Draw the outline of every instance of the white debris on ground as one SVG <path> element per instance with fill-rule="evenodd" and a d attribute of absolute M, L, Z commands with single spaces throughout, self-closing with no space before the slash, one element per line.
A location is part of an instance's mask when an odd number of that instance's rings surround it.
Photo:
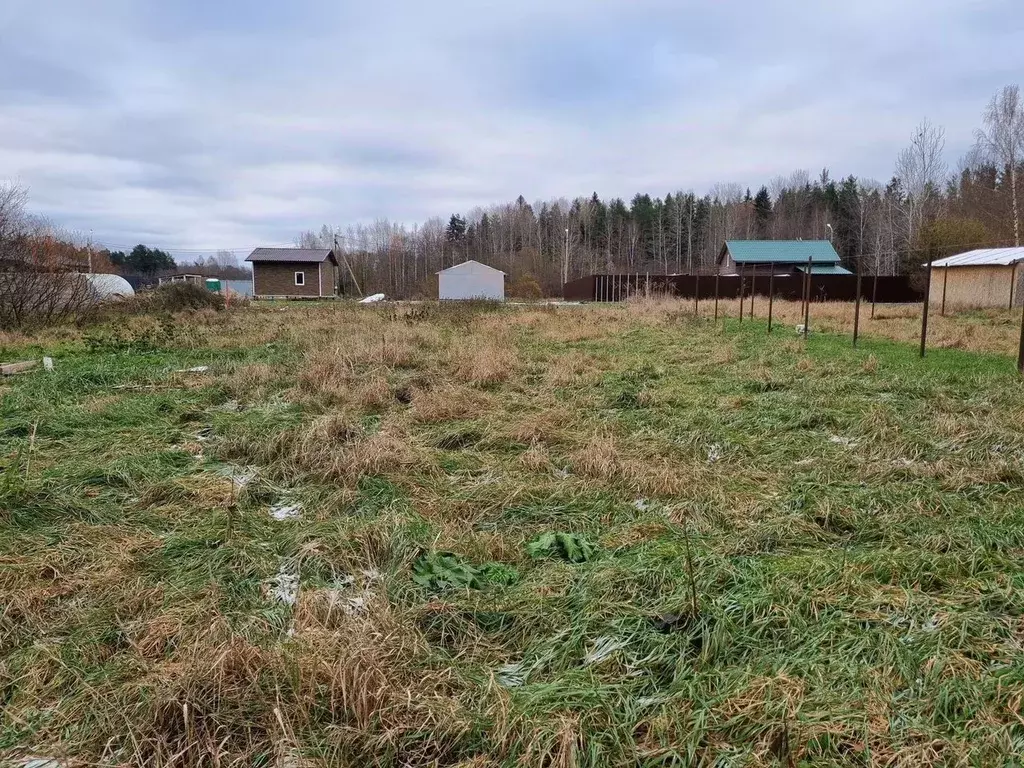
<path fill-rule="evenodd" d="M 53 358 L 45 356 L 42 359 L 43 366 L 46 371 L 54 371 L 54 363 Z"/>
<path fill-rule="evenodd" d="M 232 479 L 236 490 L 242 490 L 256 478 L 257 470 L 253 467 L 228 464 L 217 466 L 215 470 L 220 476 Z"/>
<path fill-rule="evenodd" d="M 669 696 L 665 694 L 657 694 L 647 697 L 639 697 L 636 701 L 637 705 L 643 707 L 653 706 L 662 704 L 670 700 Z"/>
<path fill-rule="evenodd" d="M 638 511 L 643 512 L 648 510 L 653 506 L 649 501 L 642 498 L 637 498 L 633 503 L 634 508 Z"/>
<path fill-rule="evenodd" d="M 382 576 L 381 572 L 375 569 L 364 569 L 360 571 L 369 584 L 380 579 Z"/>
<path fill-rule="evenodd" d="M 584 659 L 584 664 L 589 665 L 601 662 L 613 655 L 618 650 L 626 646 L 626 642 L 622 640 L 606 636 L 602 636 L 595 639 L 593 647 Z"/>
<path fill-rule="evenodd" d="M 855 439 L 848 437 L 833 435 L 829 437 L 829 441 L 847 448 L 853 448 L 857 447 L 858 443 Z"/>
<path fill-rule="evenodd" d="M 204 365 L 200 365 L 185 369 L 179 369 L 174 372 L 178 373 L 205 373 L 209 371 L 209 366 Z"/>
<path fill-rule="evenodd" d="M 374 303 L 386 300 L 385 294 L 381 293 L 376 293 L 378 294 L 373 294 L 362 299 L 357 303 L 364 304 Z"/>
<path fill-rule="evenodd" d="M 256 470 L 248 467 L 239 468 L 239 469 L 231 475 L 234 484 L 237 490 L 242 490 L 256 477 Z"/>
<path fill-rule="evenodd" d="M 229 400 L 219 405 L 210 406 L 207 410 L 217 412 L 235 413 L 244 410 L 244 406 L 237 400 Z"/>
<path fill-rule="evenodd" d="M 297 599 L 299 587 L 299 575 L 293 571 L 294 564 L 286 560 L 281 563 L 278 572 L 270 583 L 270 598 L 289 606 L 295 605 Z"/>
<path fill-rule="evenodd" d="M 37 757 L 30 758 L 24 758 L 19 764 L 21 768 L 65 768 L 69 763 L 55 758 Z"/>
<path fill-rule="evenodd" d="M 796 332 L 798 335 L 802 335 L 805 333 L 806 327 L 804 324 L 800 324 L 796 326 Z"/>
<path fill-rule="evenodd" d="M 341 608 L 347 615 L 352 616 L 362 615 L 366 613 L 367 598 L 363 596 L 345 598 L 341 603 Z"/>
<path fill-rule="evenodd" d="M 526 675 L 522 662 L 507 664 L 497 670 L 497 679 L 500 685 L 507 688 L 520 687 L 525 683 Z"/>
<path fill-rule="evenodd" d="M 560 469 L 554 469 L 553 474 L 560 479 L 566 479 L 570 476 L 570 472 L 568 467 Z"/>
<path fill-rule="evenodd" d="M 713 463 L 720 460 L 723 455 L 723 449 L 721 445 L 717 443 L 710 445 L 708 450 L 707 463 Z"/>
<path fill-rule="evenodd" d="M 282 521 L 300 518 L 302 511 L 301 503 L 281 503 L 270 508 L 270 515 L 275 520 Z"/>

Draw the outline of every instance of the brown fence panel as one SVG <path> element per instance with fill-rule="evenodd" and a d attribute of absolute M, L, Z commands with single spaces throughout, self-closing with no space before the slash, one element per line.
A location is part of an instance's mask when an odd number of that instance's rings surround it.
<path fill-rule="evenodd" d="M 648 276 L 644 274 L 620 274 L 616 275 L 593 275 L 565 283 L 563 295 L 566 300 L 585 301 L 621 301 L 647 290 Z M 856 275 L 818 275 L 811 278 L 811 301 L 855 301 L 857 289 Z M 879 276 L 877 283 L 877 299 L 879 303 L 920 303 L 923 299 L 923 292 L 912 285 L 909 276 Z M 694 275 L 649 275 L 650 293 L 692 299 L 698 292 L 698 277 Z M 785 276 L 776 275 L 774 280 L 775 298 L 783 300 L 802 300 L 803 280 L 799 274 Z M 723 276 L 718 279 L 720 299 L 739 298 L 742 278 L 737 276 Z M 704 274 L 701 278 L 700 293 L 701 299 L 714 300 L 714 276 Z M 870 301 L 874 279 L 863 279 L 861 289 L 861 298 Z M 768 283 L 766 279 L 756 282 L 757 295 L 767 295 Z"/>
<path fill-rule="evenodd" d="M 563 289 L 563 299 L 567 301 L 592 301 L 596 299 L 595 290 L 596 276 L 592 275 L 574 280 L 564 284 Z"/>

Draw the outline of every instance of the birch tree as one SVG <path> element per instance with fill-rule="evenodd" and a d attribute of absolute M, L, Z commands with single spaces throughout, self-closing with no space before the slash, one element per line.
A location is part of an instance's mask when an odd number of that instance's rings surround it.
<path fill-rule="evenodd" d="M 899 153 L 896 165 L 896 174 L 900 180 L 906 193 L 907 211 L 907 231 L 908 243 L 912 245 L 916 236 L 919 232 L 929 205 L 941 192 L 946 171 L 946 166 L 943 156 L 945 145 L 945 130 L 926 119 L 916 128 L 910 145 Z"/>
<path fill-rule="evenodd" d="M 1024 110 L 1018 85 L 1008 85 L 993 97 L 984 113 L 985 127 L 976 132 L 977 147 L 978 151 L 1009 174 L 1011 194 L 1014 241 L 1016 247 L 1020 247 L 1020 229 L 1017 190 L 1017 170 L 1024 156 Z"/>

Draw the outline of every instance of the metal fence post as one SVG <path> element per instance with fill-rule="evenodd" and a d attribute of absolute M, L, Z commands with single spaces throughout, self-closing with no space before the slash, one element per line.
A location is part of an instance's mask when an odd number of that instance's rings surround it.
<path fill-rule="evenodd" d="M 930 287 L 931 285 L 932 259 L 930 255 L 929 258 L 927 268 L 926 280 L 922 313 L 922 321 L 920 347 L 920 357 L 925 358 L 930 300 Z"/>
<path fill-rule="evenodd" d="M 861 260 L 858 256 L 857 263 L 856 294 L 855 303 L 855 312 L 853 338 L 853 346 L 856 347 L 857 345 L 859 330 L 859 323 L 861 300 L 862 278 Z"/>
<path fill-rule="evenodd" d="M 717 323 L 719 308 L 719 281 L 720 273 L 716 269 L 714 287 L 715 294 L 714 299 L 714 322 Z"/>
<path fill-rule="evenodd" d="M 812 257 L 808 257 L 807 272 L 805 278 L 805 294 L 804 317 L 804 324 L 803 335 L 806 341 L 809 330 L 809 310 L 811 294 L 811 283 L 812 261 Z"/>
<path fill-rule="evenodd" d="M 877 298 L 879 263 L 879 255 L 876 250 L 875 259 L 875 267 L 873 279 L 872 305 L 871 308 L 871 319 L 875 319 L 875 310 Z"/>
<path fill-rule="evenodd" d="M 773 310 L 774 288 L 774 265 L 773 262 L 770 266 L 769 287 L 769 298 L 768 321 L 768 333 L 771 333 L 772 329 Z"/>
<path fill-rule="evenodd" d="M 1024 376 L 1024 309 L 1022 309 L 1021 331 L 1018 358 L 1018 372 Z"/>
<path fill-rule="evenodd" d="M 695 317 L 699 317 L 699 309 L 700 287 L 700 276 L 698 273 L 695 277 L 695 300 L 694 304 L 695 312 Z"/>
<path fill-rule="evenodd" d="M 745 282 L 745 278 L 746 270 L 745 266 L 740 266 L 740 276 L 739 297 L 740 301 L 739 310 L 739 322 L 742 323 L 744 312 Z"/>
<path fill-rule="evenodd" d="M 756 280 L 757 268 L 755 264 L 752 271 L 751 282 L 751 298 L 749 310 L 749 318 L 753 320 L 754 314 L 754 304 L 756 293 Z"/>
<path fill-rule="evenodd" d="M 945 316 L 948 279 L 949 270 L 947 266 L 944 270 L 943 289 L 940 313 L 941 316 Z M 1012 295 L 1012 285 L 1011 287 L 1011 297 Z"/>

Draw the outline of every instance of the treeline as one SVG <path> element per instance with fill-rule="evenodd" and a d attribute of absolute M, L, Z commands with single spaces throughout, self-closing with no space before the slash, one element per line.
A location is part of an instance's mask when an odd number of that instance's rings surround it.
<path fill-rule="evenodd" d="M 239 264 L 238 257 L 230 251 L 222 250 L 213 255 L 205 257 L 200 256 L 188 261 L 177 262 L 171 254 L 158 248 L 151 248 L 143 244 L 138 244 L 130 251 L 103 251 L 119 273 L 126 275 L 140 275 L 154 277 L 179 272 L 228 279 L 248 279 L 252 272 Z"/>
<path fill-rule="evenodd" d="M 592 196 L 529 203 L 521 196 L 513 202 L 477 209 L 409 227 L 381 219 L 368 226 L 328 227 L 302 233 L 297 244 L 306 247 L 336 247 L 344 258 L 343 281 L 348 292 L 356 282 L 364 293 L 381 292 L 398 297 L 434 294 L 436 271 L 470 258 L 505 270 L 512 295 L 558 294 L 564 280 L 601 272 L 699 273 L 712 271 L 724 239 L 832 239 L 845 265 L 868 274 L 898 275 L 917 268 L 927 257 L 969 248 L 1019 243 L 1016 172 L 1024 170 L 1024 111 L 1017 86 L 1009 86 L 994 97 L 984 113 L 974 146 L 952 172 L 944 162 L 945 130 L 925 120 L 895 161 L 894 174 L 886 184 L 854 176 L 835 179 L 827 168 L 813 178 L 806 170 L 775 178 L 753 191 L 734 184 L 718 184 L 701 196 L 690 190 L 671 191 L 662 197 L 640 192 L 628 200 Z"/>

